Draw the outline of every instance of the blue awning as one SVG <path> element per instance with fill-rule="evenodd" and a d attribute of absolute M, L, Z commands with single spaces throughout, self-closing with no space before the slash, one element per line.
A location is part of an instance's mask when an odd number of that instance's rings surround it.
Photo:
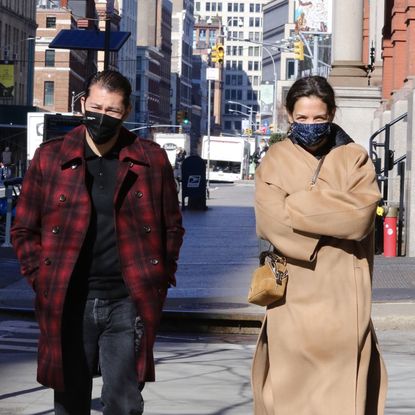
<path fill-rule="evenodd" d="M 105 31 L 89 30 L 78 30 L 62 29 L 49 45 L 49 48 L 58 49 L 67 49 L 90 50 L 105 50 Z M 119 50 L 130 36 L 131 32 L 119 32 L 112 31 L 110 34 L 110 41 L 109 50 L 115 52 Z"/>

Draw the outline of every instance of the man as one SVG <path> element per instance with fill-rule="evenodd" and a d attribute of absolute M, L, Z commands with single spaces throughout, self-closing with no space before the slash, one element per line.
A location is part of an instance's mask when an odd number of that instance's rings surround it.
<path fill-rule="evenodd" d="M 36 152 L 25 178 L 19 199 L 12 234 L 13 244 L 20 262 L 22 274 L 28 278 L 36 293 L 36 312 L 40 329 L 38 356 L 38 381 L 54 389 L 55 414 L 81 415 L 90 413 L 92 378 L 99 367 L 103 380 L 102 400 L 104 415 L 143 414 L 143 401 L 140 393 L 145 381 L 154 381 L 153 345 L 168 287 L 175 284 L 176 263 L 184 234 L 172 170 L 165 151 L 151 141 L 140 139 L 121 126 L 131 109 L 130 100 L 131 86 L 126 78 L 116 71 L 102 71 L 90 79 L 81 102 L 85 123 L 69 132 L 65 137 L 44 143 Z"/>

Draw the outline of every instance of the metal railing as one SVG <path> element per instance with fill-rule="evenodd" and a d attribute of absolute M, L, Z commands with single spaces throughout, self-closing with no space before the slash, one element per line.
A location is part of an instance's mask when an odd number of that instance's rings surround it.
<path fill-rule="evenodd" d="M 395 165 L 397 165 L 397 174 L 400 178 L 399 183 L 399 204 L 398 215 L 397 246 L 397 255 L 402 257 L 402 243 L 403 235 L 404 213 L 405 170 L 406 153 L 394 161 L 394 151 L 390 149 L 390 132 L 393 125 L 406 118 L 408 114 L 404 113 L 388 123 L 372 134 L 369 140 L 369 155 L 375 166 L 375 169 L 379 186 L 382 190 L 382 196 L 384 204 L 388 200 L 389 182 L 389 171 L 392 170 Z M 378 155 L 376 151 L 377 147 L 384 148 L 384 162 L 382 168 L 382 160 Z M 379 143 L 373 140 L 384 131 L 385 133 L 385 138 L 383 143 Z"/>

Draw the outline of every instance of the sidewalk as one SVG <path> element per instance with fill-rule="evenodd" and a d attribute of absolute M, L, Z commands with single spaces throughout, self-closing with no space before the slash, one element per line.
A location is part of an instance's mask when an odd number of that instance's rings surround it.
<path fill-rule="evenodd" d="M 253 193 L 254 189 L 252 181 L 243 181 L 232 185 L 213 185 L 207 205 L 208 211 L 196 211 L 184 210 L 183 216 L 186 233 L 177 274 L 177 287 L 170 290 L 165 308 L 163 320 L 165 327 L 170 328 L 222 331 L 226 327 L 228 331 L 251 333 L 257 332 L 262 320 L 263 308 L 247 304 L 246 297 L 251 274 L 257 265 L 258 243 L 255 233 L 255 221 L 253 209 Z M 373 316 L 375 325 L 387 328 L 400 328 L 415 327 L 415 258 L 386 258 L 376 255 L 373 285 Z M 0 310 L 31 313 L 33 309 L 33 294 L 30 287 L 20 275 L 17 262 L 11 248 L 0 248 Z"/>

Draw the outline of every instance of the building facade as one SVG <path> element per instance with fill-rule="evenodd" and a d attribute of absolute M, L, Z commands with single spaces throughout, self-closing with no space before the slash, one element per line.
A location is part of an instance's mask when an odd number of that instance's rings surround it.
<path fill-rule="evenodd" d="M 229 134 L 240 134 L 249 118 L 254 124 L 256 116 L 260 109 L 259 95 L 262 81 L 262 59 L 263 53 L 261 45 L 263 38 L 263 6 L 269 1 L 265 0 L 253 1 L 229 1 L 215 2 L 202 0 L 195 2 L 195 14 L 199 15 L 206 19 L 220 17 L 223 29 L 221 35 L 225 49 L 223 77 L 222 114 L 222 132 Z M 255 129 L 255 125 L 251 125 L 251 129 Z"/>
<path fill-rule="evenodd" d="M 172 117 L 177 123 L 177 112 L 184 111 L 189 119 L 192 119 L 191 113 L 192 109 L 192 66 L 193 44 L 194 14 L 194 4 L 193 0 L 173 0 L 172 31 L 172 57 L 171 61 L 172 83 L 172 102 L 171 111 Z"/>
<path fill-rule="evenodd" d="M 145 137 L 149 135 L 151 130 L 147 127 L 155 124 L 168 126 L 172 124 L 170 104 L 171 76 L 171 60 L 172 48 L 171 41 L 172 7 L 171 1 L 166 0 L 137 0 L 137 36 L 136 40 L 137 60 L 136 87 L 135 120 L 142 129 L 140 135 Z"/>
<path fill-rule="evenodd" d="M 120 31 L 126 32 L 130 32 L 130 36 L 119 51 L 117 57 L 118 69 L 130 82 L 132 89 L 131 103 L 133 108 L 135 108 L 137 60 L 136 42 L 137 34 L 137 0 L 118 0 L 119 13 L 120 19 Z M 130 114 L 129 121 L 134 121 L 135 119 L 134 110 Z"/>
<path fill-rule="evenodd" d="M 35 0 L 16 0 L 12 1 L 0 0 L 0 61 L 2 66 L 0 68 L 0 105 L 32 105 L 33 87 L 33 59 L 34 41 L 36 34 L 36 5 Z"/>
<path fill-rule="evenodd" d="M 79 99 L 84 87 L 87 77 L 97 70 L 95 51 L 60 49 L 49 49 L 49 44 L 62 29 L 91 29 L 97 27 L 94 0 L 77 1 L 63 0 L 52 2 L 44 0 L 38 0 L 36 16 L 38 26 L 35 50 L 35 83 L 33 104 L 44 111 L 61 112 L 80 111 Z"/>
<path fill-rule="evenodd" d="M 33 89 L 34 45 L 36 33 L 36 0 L 0 0 L 0 139 L 0 155 L 7 146 L 11 150 L 12 158 L 12 175 L 21 175 L 26 165 L 26 113 L 32 111 Z"/>

